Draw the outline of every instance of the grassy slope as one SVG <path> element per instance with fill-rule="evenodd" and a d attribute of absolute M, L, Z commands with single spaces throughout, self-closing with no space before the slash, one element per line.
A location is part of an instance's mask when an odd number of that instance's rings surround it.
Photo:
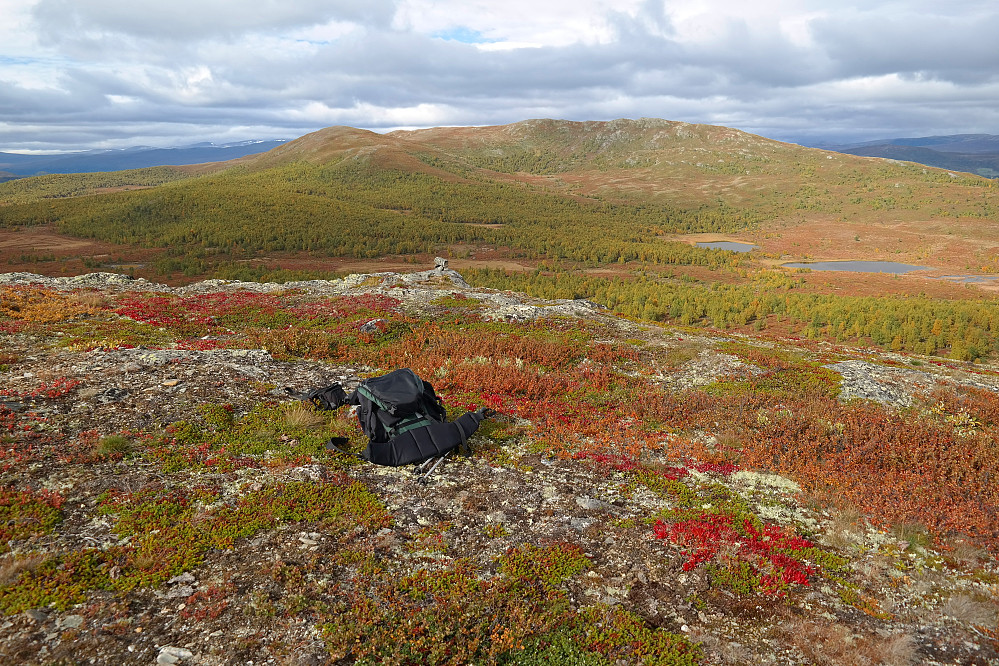
<path fill-rule="evenodd" d="M 225 199 L 236 201 L 236 190 L 247 196 L 274 199 L 288 193 L 283 183 L 295 179 L 305 186 L 317 186 L 332 179 L 355 176 L 352 186 L 383 191 L 383 201 L 366 201 L 368 216 L 392 198 L 393 188 L 384 178 L 401 180 L 396 203 L 404 209 L 414 193 L 406 191 L 407 175 L 421 174 L 428 186 L 445 190 L 434 200 L 442 211 L 458 205 L 450 199 L 447 184 L 464 183 L 489 194 L 501 183 L 524 182 L 563 200 L 585 196 L 651 208 L 660 215 L 665 210 L 690 211 L 705 207 L 717 213 L 729 206 L 740 211 L 739 227 L 761 220 L 788 225 L 826 215 L 848 221 L 881 222 L 885 216 L 903 222 L 939 217 L 971 217 L 987 221 L 995 218 L 995 200 L 985 179 L 877 160 L 868 160 L 776 142 L 726 128 L 653 120 L 576 123 L 546 120 L 483 128 L 442 128 L 382 135 L 336 126 L 305 136 L 262 155 L 239 160 L 223 181 L 233 184 Z M 0 188 L 0 202 L 25 201 L 32 180 L 17 184 L 18 195 Z M 122 198 L 158 209 L 173 202 L 159 200 L 154 192 Z M 195 180 L 176 187 L 198 200 L 209 196 Z M 532 206 L 543 208 L 550 199 L 525 193 Z M 9 210 L 4 217 L 13 224 L 18 213 Z M 38 196 L 53 195 L 39 183 Z M 285 169 L 299 163 L 293 176 Z M 349 169 L 347 162 L 367 167 Z"/>
<path fill-rule="evenodd" d="M 326 128 L 263 154 L 143 190 L 58 199 L 36 197 L 85 191 L 86 180 L 50 182 L 19 181 L 17 190 L 0 191 L 0 225 L 48 225 L 72 235 L 160 252 L 157 270 L 251 276 L 244 262 L 269 257 L 351 258 L 370 261 L 380 257 L 443 254 L 474 262 L 480 254 L 530 267 L 555 262 L 546 292 L 591 296 L 632 315 L 727 326 L 772 325 L 793 309 L 790 332 L 970 358 L 992 354 L 996 343 L 995 300 L 916 277 L 884 285 L 886 291 L 972 303 L 972 312 L 958 313 L 965 305 L 920 307 L 917 314 L 881 324 L 868 317 L 854 327 L 849 315 L 830 317 L 829 312 L 850 309 L 897 310 L 900 303 L 862 304 L 849 301 L 814 306 L 796 295 L 809 292 L 839 295 L 841 284 L 807 274 L 789 286 L 799 307 L 754 305 L 753 290 L 775 282 L 761 270 L 783 258 L 880 259 L 938 266 L 941 272 L 999 273 L 999 214 L 992 181 L 906 164 L 859 158 L 775 142 L 727 128 L 645 119 L 582 123 L 538 119 L 501 127 L 431 129 L 382 135 L 344 127 Z M 694 248 L 683 240 L 692 232 L 723 234 L 756 241 L 763 249 L 750 258 Z M 628 275 L 637 269 L 652 270 L 652 284 L 622 289 L 612 276 L 601 281 L 565 274 L 576 267 Z M 488 283 L 518 289 L 540 289 L 533 275 Z M 113 174 L 118 185 L 152 183 L 149 174 Z M 715 285 L 742 284 L 742 291 L 719 294 Z M 179 178 L 180 171 L 157 175 L 159 179 Z M 282 266 L 278 258 L 257 273 Z M 688 307 L 676 308 L 674 296 L 682 297 Z M 700 283 L 692 293 L 683 280 Z"/>

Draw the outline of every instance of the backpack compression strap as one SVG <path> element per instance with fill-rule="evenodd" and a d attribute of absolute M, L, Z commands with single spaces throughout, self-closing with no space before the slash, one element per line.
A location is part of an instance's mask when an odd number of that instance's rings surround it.
<path fill-rule="evenodd" d="M 335 410 L 347 403 L 347 396 L 342 387 L 338 384 L 333 384 L 324 388 L 316 389 L 304 395 L 301 399 L 312 403 L 317 409 L 324 410 Z"/>
<path fill-rule="evenodd" d="M 398 466 L 422 462 L 430 458 L 441 456 L 461 446 L 467 446 L 468 439 L 475 432 L 486 415 L 483 410 L 468 412 L 452 422 L 444 422 L 430 421 L 422 427 L 415 424 L 404 432 L 393 437 L 386 443 L 371 442 L 361 457 L 375 464 L 390 466 Z"/>

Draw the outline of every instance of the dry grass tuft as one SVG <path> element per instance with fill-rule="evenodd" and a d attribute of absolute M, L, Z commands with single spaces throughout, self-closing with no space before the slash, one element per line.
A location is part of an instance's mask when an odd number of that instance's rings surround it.
<path fill-rule="evenodd" d="M 977 567 L 984 561 L 988 559 L 987 551 L 965 538 L 957 538 L 947 544 L 950 548 L 950 556 L 955 560 L 970 567 Z"/>
<path fill-rule="evenodd" d="M 8 585 L 16 581 L 20 574 L 25 571 L 30 571 L 36 568 L 47 559 L 46 556 L 39 554 L 30 554 L 26 556 L 10 556 L 0 560 L 0 586 Z"/>
<path fill-rule="evenodd" d="M 802 653 L 810 663 L 820 666 L 908 666 L 916 661 L 918 654 L 918 646 L 913 638 L 906 634 L 897 634 L 884 639 L 875 635 L 862 635 L 853 633 L 850 628 L 838 624 L 803 621 L 787 625 L 784 630 L 786 639 Z"/>
<path fill-rule="evenodd" d="M 316 429 L 325 425 L 326 419 L 322 414 L 299 402 L 292 405 L 285 410 L 284 419 L 286 425 L 290 428 Z"/>
<path fill-rule="evenodd" d="M 918 656 L 918 645 L 914 638 L 908 634 L 898 634 L 887 639 L 884 643 L 884 658 L 883 663 L 887 666 L 906 666 L 915 662 Z"/>
<path fill-rule="evenodd" d="M 77 292 L 69 295 L 68 298 L 69 301 L 88 308 L 101 308 L 107 301 L 106 297 L 101 293 L 96 291 L 86 291 L 84 292 Z"/>
<path fill-rule="evenodd" d="M 694 346 L 685 344 L 680 344 L 669 348 L 665 355 L 661 359 L 666 368 L 673 370 L 678 369 L 685 364 L 697 357 L 699 349 Z"/>
<path fill-rule="evenodd" d="M 997 610 L 995 605 L 978 601 L 967 595 L 959 594 L 949 597 L 941 609 L 941 613 L 963 623 L 990 628 L 997 628 Z"/>
<path fill-rule="evenodd" d="M 741 434 L 735 428 L 727 428 L 716 434 L 716 448 L 721 451 L 732 450 L 741 450 L 744 446 Z"/>
<path fill-rule="evenodd" d="M 864 528 L 863 515 L 856 507 L 848 506 L 835 513 L 827 529 L 823 539 L 824 543 L 841 550 L 847 549 L 863 541 L 864 537 Z"/>

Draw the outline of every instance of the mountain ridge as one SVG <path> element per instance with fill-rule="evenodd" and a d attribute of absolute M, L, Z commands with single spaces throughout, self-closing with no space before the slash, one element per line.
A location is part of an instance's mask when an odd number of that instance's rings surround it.
<path fill-rule="evenodd" d="M 227 161 L 273 149 L 283 144 L 283 140 L 237 141 L 224 144 L 203 143 L 172 148 L 160 148 L 144 146 L 136 146 L 123 149 L 108 149 L 69 153 L 35 155 L 0 152 L 0 170 L 17 177 L 25 177 L 49 174 L 96 173 L 138 169 L 159 166 L 182 166 Z"/>
<path fill-rule="evenodd" d="M 923 137 L 884 139 L 841 145 L 815 145 L 821 148 L 854 155 L 911 161 L 933 167 L 967 172 L 990 178 L 999 178 L 999 136 L 987 134 L 959 134 Z"/>
<path fill-rule="evenodd" d="M 930 148 L 942 152 L 973 153 L 984 152 L 988 153 L 999 152 L 999 135 L 983 134 L 974 134 L 937 135 L 921 137 L 910 137 L 886 139 L 878 139 L 859 142 L 840 144 L 816 144 L 814 146 L 832 150 L 855 149 L 872 146 L 891 145 Z"/>

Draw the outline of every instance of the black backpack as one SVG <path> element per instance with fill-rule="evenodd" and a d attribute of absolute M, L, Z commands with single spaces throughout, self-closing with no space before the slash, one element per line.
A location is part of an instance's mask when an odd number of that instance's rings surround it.
<path fill-rule="evenodd" d="M 409 368 L 402 368 L 382 376 L 365 380 L 348 396 L 338 384 L 312 391 L 304 397 L 320 409 L 336 409 L 345 404 L 356 405 L 360 426 L 369 439 L 369 445 L 358 457 L 379 465 L 396 466 L 421 463 L 442 458 L 459 447 L 467 447 L 468 438 L 477 430 L 481 421 L 493 412 L 486 408 L 466 413 L 452 422 L 448 422 L 446 410 L 430 383 L 422 379 Z M 346 444 L 345 438 L 333 438 L 327 447 L 346 453 L 339 447 Z"/>

